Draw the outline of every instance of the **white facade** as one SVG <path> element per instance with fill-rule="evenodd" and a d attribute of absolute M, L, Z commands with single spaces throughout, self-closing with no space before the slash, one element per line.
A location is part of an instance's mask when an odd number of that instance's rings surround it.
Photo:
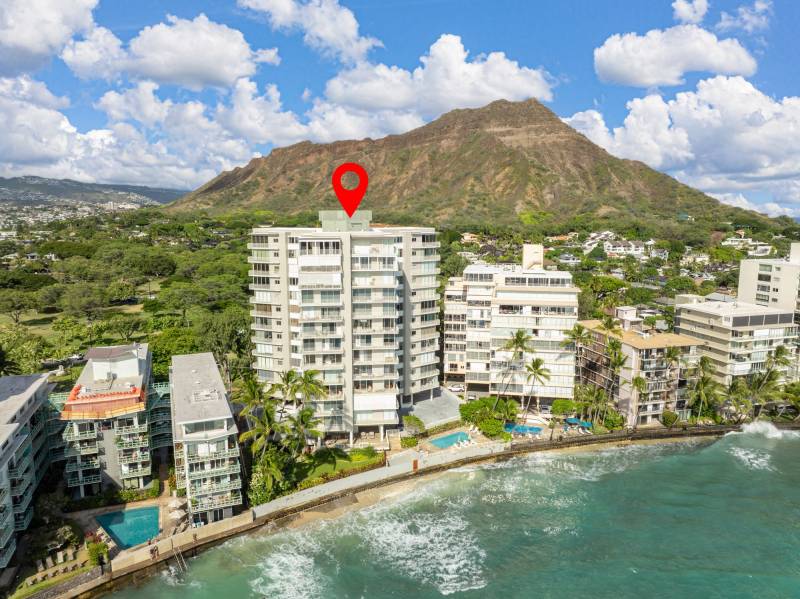
<path fill-rule="evenodd" d="M 572 398 L 575 372 L 575 352 L 562 345 L 566 333 L 577 322 L 579 289 L 573 285 L 570 272 L 543 270 L 537 246 L 525 245 L 523 251 L 523 265 L 499 265 L 477 264 L 468 266 L 461 277 L 451 278 L 445 290 L 444 341 L 444 367 L 447 380 L 464 380 L 468 391 L 493 393 L 499 390 L 501 394 L 518 397 L 534 395 L 545 401 L 560 398 Z M 516 364 L 509 370 L 511 353 L 502 349 L 510 337 L 521 328 L 531 337 L 531 351 L 524 355 L 524 364 L 536 357 L 542 358 L 550 372 L 550 380 L 541 385 L 528 383 L 523 364 Z"/>
<path fill-rule="evenodd" d="M 359 211 L 349 220 L 342 211 L 320 212 L 322 228 L 254 228 L 250 248 L 254 366 L 261 381 L 276 382 L 284 370 L 318 370 L 329 394 L 312 404 L 325 432 L 352 434 L 360 429 L 398 425 L 400 404 L 409 405 L 416 397 L 428 397 L 438 385 L 439 313 L 438 301 L 439 247 L 434 228 L 370 227 L 371 212 Z"/>
<path fill-rule="evenodd" d="M 789 257 L 785 259 L 750 259 L 741 261 L 738 291 L 738 296 L 741 301 L 800 313 L 800 243 L 792 243 Z"/>
<path fill-rule="evenodd" d="M 676 299 L 675 332 L 699 340 L 698 353 L 710 359 L 715 369 L 715 380 L 728 387 L 735 378 L 751 375 L 765 370 L 768 356 L 779 346 L 783 346 L 789 351 L 793 364 L 782 375 L 782 381 L 794 378 L 796 356 L 797 327 L 794 323 L 794 311 L 761 306 L 740 302 L 703 301 L 702 297 L 694 295 L 678 295 Z"/>

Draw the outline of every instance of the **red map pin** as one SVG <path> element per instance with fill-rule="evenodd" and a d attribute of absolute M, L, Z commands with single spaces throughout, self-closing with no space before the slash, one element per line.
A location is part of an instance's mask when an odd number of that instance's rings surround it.
<path fill-rule="evenodd" d="M 352 163 L 345 163 L 336 168 L 332 176 L 332 184 L 336 195 L 345 212 L 352 218 L 364 196 L 366 192 L 368 184 L 368 174 L 360 164 Z M 341 179 L 346 172 L 353 172 L 358 176 L 359 182 L 356 188 L 350 189 L 346 189 L 342 184 Z"/>

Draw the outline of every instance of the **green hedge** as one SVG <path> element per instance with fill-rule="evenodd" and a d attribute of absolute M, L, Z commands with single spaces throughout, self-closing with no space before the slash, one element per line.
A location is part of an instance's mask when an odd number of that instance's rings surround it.
<path fill-rule="evenodd" d="M 418 441 L 417 437 L 413 436 L 406 437 L 401 437 L 401 448 L 410 448 L 418 446 Z"/>
<path fill-rule="evenodd" d="M 385 465 L 385 454 L 381 454 L 379 459 L 375 462 L 358 467 L 325 474 L 319 477 L 304 480 L 294 489 L 290 492 L 298 491 L 316 486 L 335 480 L 341 479 L 351 475 L 368 471 Z"/>

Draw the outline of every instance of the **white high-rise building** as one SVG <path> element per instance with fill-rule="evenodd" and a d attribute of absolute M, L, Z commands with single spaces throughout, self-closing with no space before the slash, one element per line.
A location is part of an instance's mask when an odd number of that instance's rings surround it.
<path fill-rule="evenodd" d="M 743 302 L 785 310 L 792 310 L 796 315 L 795 321 L 800 321 L 800 273 L 800 243 L 792 243 L 789 257 L 785 259 L 772 259 L 766 258 L 742 260 L 740 264 L 740 271 L 738 291 L 738 299 Z"/>
<path fill-rule="evenodd" d="M 572 398 L 575 378 L 575 349 L 562 345 L 566 333 L 577 322 L 579 289 L 574 285 L 570 272 L 544 270 L 542 245 L 524 245 L 522 265 L 490 264 L 474 264 L 466 267 L 462 276 L 450 278 L 445 291 L 444 324 L 444 371 L 448 381 L 455 380 L 464 381 L 469 394 L 494 393 L 520 398 L 534 395 L 544 404 L 558 398 Z M 525 353 L 524 360 L 510 365 L 512 354 L 502 348 L 516 331 L 522 329 L 530 336 L 530 351 Z M 528 383 L 524 367 L 534 357 L 543 358 L 551 379 L 543 384 Z"/>
<path fill-rule="evenodd" d="M 410 405 L 415 399 L 431 397 L 438 384 L 439 309 L 438 304 L 439 245 L 434 228 L 410 227 L 370 227 L 371 212 L 361 210 L 350 219 L 341 211 L 320 212 L 321 228 L 290 228 L 262 227 L 253 229 L 250 248 L 254 366 L 261 381 L 274 382 L 288 369 L 319 371 L 329 395 L 312 403 L 326 433 L 352 433 L 362 430 L 378 430 L 382 435 L 385 427 L 399 424 L 398 408 Z"/>

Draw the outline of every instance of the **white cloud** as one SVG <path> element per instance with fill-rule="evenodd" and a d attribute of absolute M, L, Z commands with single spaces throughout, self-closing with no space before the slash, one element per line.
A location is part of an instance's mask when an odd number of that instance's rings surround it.
<path fill-rule="evenodd" d="M 721 14 L 719 23 L 714 27 L 719 31 L 742 30 L 748 33 L 752 33 L 767 29 L 773 12 L 772 0 L 755 0 L 752 6 L 743 5 L 737 8 L 736 13 L 732 15 L 724 11 Z"/>
<path fill-rule="evenodd" d="M 372 111 L 386 110 L 413 113 L 426 120 L 452 109 L 482 106 L 497 99 L 520 100 L 533 97 L 543 100 L 552 100 L 552 83 L 547 71 L 521 66 L 501 52 L 495 52 L 470 60 L 459 36 L 444 34 L 432 45 L 427 55 L 420 57 L 422 65 L 411 71 L 394 66 L 363 63 L 340 73 L 326 84 L 326 100 L 351 110 Z"/>
<path fill-rule="evenodd" d="M 121 92 L 109 91 L 104 94 L 94 106 L 105 112 L 111 121 L 136 120 L 149 127 L 153 127 L 164 121 L 172 105 L 172 101 L 168 99 L 164 101 L 160 100 L 155 94 L 159 84 L 151 81 L 142 81 L 137 83 L 136 87 Z"/>
<path fill-rule="evenodd" d="M 54 54 L 58 53 L 71 37 L 76 33 L 90 29 L 93 23 L 92 11 L 99 0 L 72 0 L 68 2 L 61 0 L 3 0 L 0 4 L 0 74 L 19 74 L 42 66 Z"/>
<path fill-rule="evenodd" d="M 248 79 L 240 79 L 235 85 L 231 95 L 231 103 L 229 107 L 221 104 L 217 106 L 216 119 L 233 134 L 243 138 L 254 144 L 272 144 L 281 146 L 296 142 L 308 137 L 308 128 L 300 123 L 296 115 L 290 111 L 282 111 L 280 93 L 275 85 L 268 85 L 263 95 L 259 96 L 256 83 Z"/>
<path fill-rule="evenodd" d="M 276 48 L 252 50 L 241 32 L 210 20 L 202 13 L 192 20 L 183 19 L 169 15 L 166 22 L 143 28 L 130 42 L 126 50 L 120 40 L 110 31 L 102 27 L 93 28 L 84 39 L 70 42 L 62 54 L 62 58 L 78 77 L 109 79 L 124 71 L 136 78 L 148 79 L 161 83 L 176 84 L 197 91 L 205 87 L 230 87 L 239 78 L 253 76 L 259 63 L 278 64 L 280 60 Z"/>
<path fill-rule="evenodd" d="M 675 0 L 672 4 L 674 19 L 682 23 L 687 23 L 698 24 L 703 20 L 708 9 L 708 0 Z"/>
<path fill-rule="evenodd" d="M 240 6 L 266 14 L 272 28 L 284 30 L 301 30 L 304 35 L 304 42 L 309 46 L 326 54 L 333 55 L 346 62 L 356 62 L 364 60 L 369 50 L 382 45 L 376 38 L 360 36 L 359 25 L 352 11 L 340 5 L 338 0 L 308 0 L 304 2 L 297 0 L 237 0 Z"/>
<path fill-rule="evenodd" d="M 680 92 L 667 102 L 655 94 L 628 102 L 629 112 L 622 126 L 609 131 L 601 115 L 595 111 L 579 113 L 565 120 L 594 141 L 618 156 L 643 160 L 654 167 L 669 170 L 682 181 L 708 192 L 720 194 L 744 194 L 758 192 L 769 194 L 776 203 L 800 204 L 800 97 L 770 98 L 742 77 L 717 76 L 699 82 L 695 91 Z"/>
<path fill-rule="evenodd" d="M 605 82 L 646 88 L 664 85 L 678 85 L 684 83 L 684 74 L 688 72 L 710 72 L 716 74 L 739 75 L 751 76 L 756 70 L 756 61 L 736 39 L 718 39 L 714 34 L 695 25 L 680 25 L 664 30 L 651 30 L 642 36 L 632 33 L 611 35 L 594 53 L 595 72 Z"/>
<path fill-rule="evenodd" d="M 725 204 L 744 209 L 760 212 L 772 217 L 783 216 L 796 217 L 800 216 L 800 208 L 795 208 L 788 206 L 783 206 L 775 202 L 767 202 L 760 204 L 752 201 L 747 198 L 741 193 L 711 193 L 712 196 Z"/>

